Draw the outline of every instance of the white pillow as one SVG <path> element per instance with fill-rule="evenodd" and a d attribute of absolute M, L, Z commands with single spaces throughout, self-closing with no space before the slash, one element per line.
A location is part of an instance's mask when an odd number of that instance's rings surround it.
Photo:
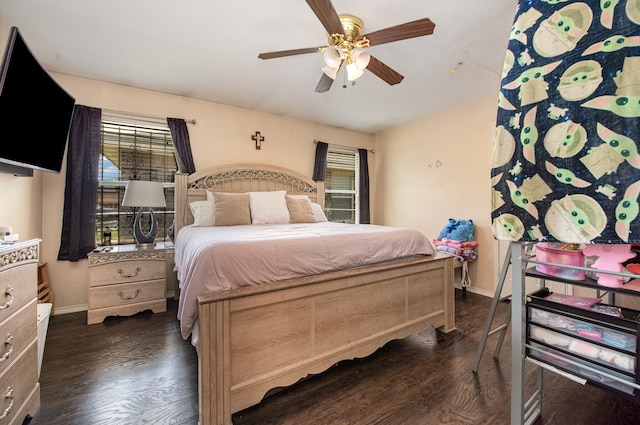
<path fill-rule="evenodd" d="M 214 201 L 194 201 L 189 204 L 192 215 L 194 217 L 194 221 L 193 226 L 198 227 L 206 227 L 213 226 L 214 222 Z"/>
<path fill-rule="evenodd" d="M 282 190 L 280 191 L 254 192 L 249 192 L 250 200 L 251 220 L 252 224 L 282 224 L 289 223 L 290 217 L 285 197 L 286 191 Z"/>
<path fill-rule="evenodd" d="M 312 210 L 317 222 L 327 222 L 328 220 L 322 208 L 319 204 L 311 202 L 311 206 Z"/>

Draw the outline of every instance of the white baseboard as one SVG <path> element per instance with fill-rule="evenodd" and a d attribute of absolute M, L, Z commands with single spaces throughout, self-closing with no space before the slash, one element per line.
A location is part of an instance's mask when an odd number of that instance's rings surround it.
<path fill-rule="evenodd" d="M 491 292 L 484 289 L 473 287 L 475 286 L 469 286 L 465 289 L 470 292 L 488 297 L 493 298 L 494 294 L 494 293 Z M 462 289 L 461 285 L 454 285 L 456 289 Z"/>
<path fill-rule="evenodd" d="M 80 312 L 89 310 L 88 309 L 88 305 L 86 304 L 73 306 L 61 307 L 56 307 L 54 303 L 53 314 L 54 312 L 53 316 L 67 314 Z"/>
<path fill-rule="evenodd" d="M 53 308 L 54 314 L 52 315 L 60 315 L 81 312 L 88 310 L 88 304 L 77 305 L 73 306 L 62 307 L 58 307 L 54 305 L 54 310 Z M 172 291 L 167 293 L 166 298 L 174 298 L 174 292 Z"/>

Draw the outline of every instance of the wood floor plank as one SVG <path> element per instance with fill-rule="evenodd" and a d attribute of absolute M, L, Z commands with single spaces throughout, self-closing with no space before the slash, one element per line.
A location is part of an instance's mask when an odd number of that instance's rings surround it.
<path fill-rule="evenodd" d="M 492 358 L 497 336 L 490 338 L 477 374 L 471 371 L 491 300 L 478 295 L 456 290 L 456 332 L 444 334 L 428 328 L 403 340 L 392 341 L 367 358 L 343 362 L 325 372 L 287 388 L 275 392 L 257 405 L 233 415 L 233 425 L 325 425 L 391 425 L 490 424 L 510 424 L 510 340 L 507 336 L 498 360 Z M 168 300 L 168 312 L 156 314 L 147 313 L 125 318 L 109 318 L 102 324 L 86 326 L 86 312 L 51 317 L 41 376 L 41 407 L 29 425 L 67 425 L 196 424 L 198 419 L 197 378 L 197 360 L 194 348 L 180 337 L 175 301 Z M 535 424 L 637 425 L 640 421 L 640 407 L 594 387 L 580 385 L 550 373 L 544 373 L 543 416 Z M 535 367 L 527 366 L 528 388 L 532 390 Z M 500 303 L 496 320 L 502 320 L 509 303 Z"/>

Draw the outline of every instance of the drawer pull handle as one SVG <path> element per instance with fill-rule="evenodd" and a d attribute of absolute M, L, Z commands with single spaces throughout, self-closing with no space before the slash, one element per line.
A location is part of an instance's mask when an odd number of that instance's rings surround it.
<path fill-rule="evenodd" d="M 7 334 L 7 337 L 5 341 L 5 345 L 9 345 L 8 349 L 2 357 L 0 357 L 0 363 L 4 362 L 5 361 L 9 358 L 12 353 L 13 349 L 13 341 L 14 337 L 10 334 Z"/>
<path fill-rule="evenodd" d="M 129 300 L 134 299 L 142 292 L 141 289 L 137 288 L 132 296 L 124 296 L 126 295 L 122 292 L 121 291 L 117 292 L 117 295 L 123 300 Z"/>
<path fill-rule="evenodd" d="M 129 278 L 136 277 L 141 270 L 138 266 L 132 274 L 124 274 L 124 272 L 122 269 L 118 269 L 117 272 L 117 273 L 121 275 L 122 278 Z"/>
<path fill-rule="evenodd" d="M 8 387 L 7 392 L 5 396 L 5 398 L 10 400 L 9 405 L 0 416 L 0 420 L 2 420 L 9 415 L 13 406 L 14 402 L 13 395 L 13 391 L 14 391 L 12 387 Z"/>
<path fill-rule="evenodd" d="M 4 304 L 0 305 L 0 310 L 4 310 L 8 308 L 12 305 L 13 301 L 13 294 L 14 290 L 12 286 L 11 285 L 7 285 L 5 292 L 6 297 L 6 300 Z"/>

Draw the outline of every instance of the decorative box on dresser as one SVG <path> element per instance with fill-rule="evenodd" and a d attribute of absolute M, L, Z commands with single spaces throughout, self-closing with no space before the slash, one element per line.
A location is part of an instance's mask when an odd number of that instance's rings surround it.
<path fill-rule="evenodd" d="M 0 424 L 22 424 L 26 416 L 33 416 L 40 405 L 40 389 L 38 381 L 37 324 L 37 270 L 39 258 L 39 241 L 37 239 L 11 245 L 0 246 L 0 315 L 0 337 L 2 344 L 0 351 Z"/>
<path fill-rule="evenodd" d="M 142 311 L 151 310 L 155 313 L 166 311 L 166 277 L 168 252 L 174 248 L 158 242 L 153 248 L 139 248 L 135 245 L 121 245 L 110 247 L 110 250 L 95 251 L 89 254 L 89 292 L 87 324 L 101 323 L 107 316 L 129 316 Z"/>

